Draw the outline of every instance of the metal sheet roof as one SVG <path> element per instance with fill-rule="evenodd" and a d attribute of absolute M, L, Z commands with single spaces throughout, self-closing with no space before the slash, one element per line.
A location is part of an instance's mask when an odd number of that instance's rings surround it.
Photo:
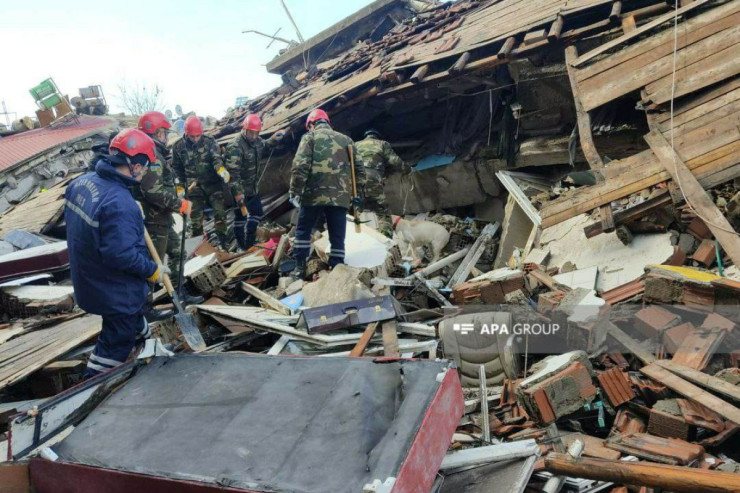
<path fill-rule="evenodd" d="M 80 122 L 68 125 L 56 127 L 48 127 L 27 131 L 0 139 L 0 172 L 67 142 L 77 140 L 94 133 L 99 129 L 113 125 L 114 121 L 108 118 L 92 117 L 80 117 Z"/>

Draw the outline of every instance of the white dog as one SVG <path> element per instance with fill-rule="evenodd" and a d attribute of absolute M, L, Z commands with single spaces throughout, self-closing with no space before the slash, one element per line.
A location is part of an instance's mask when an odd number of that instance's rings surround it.
<path fill-rule="evenodd" d="M 440 225 L 430 221 L 414 221 L 406 220 L 399 216 L 392 216 L 393 228 L 401 239 L 416 251 L 418 248 L 427 247 L 432 253 L 432 262 L 439 260 L 442 251 L 448 243 L 450 237 L 450 233 L 447 229 Z"/>

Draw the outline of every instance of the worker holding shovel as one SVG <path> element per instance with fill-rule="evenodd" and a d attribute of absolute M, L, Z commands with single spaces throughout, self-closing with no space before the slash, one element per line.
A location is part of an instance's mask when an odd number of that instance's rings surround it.
<path fill-rule="evenodd" d="M 65 216 L 71 276 L 78 305 L 85 311 L 102 316 L 102 330 L 86 368 L 85 379 L 122 364 L 127 359 L 137 340 L 149 337 L 150 331 L 145 315 L 149 289 L 148 282 L 156 282 L 167 268 L 154 262 L 147 251 L 143 215 L 130 190 L 137 188 L 152 163 L 156 162 L 154 142 L 144 133 L 136 129 L 125 129 L 111 141 L 110 154 L 99 159 L 95 170 L 72 181 L 65 192 Z"/>

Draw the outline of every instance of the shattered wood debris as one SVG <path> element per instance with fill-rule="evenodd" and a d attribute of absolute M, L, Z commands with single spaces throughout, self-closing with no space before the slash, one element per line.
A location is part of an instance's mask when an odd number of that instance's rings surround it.
<path fill-rule="evenodd" d="M 264 158 L 265 177 L 259 184 L 265 215 L 250 251 L 223 251 L 201 237 L 186 240 L 184 274 L 187 292 L 205 296 L 205 302 L 189 307 L 208 347 L 194 356 L 173 320 L 154 322 L 147 352 L 95 380 L 79 382 L 102 323 L 75 306 L 63 216 L 65 186 L 87 166 L 91 146 L 111 130 L 111 120 L 83 118 L 79 129 L 28 131 L 0 140 L 0 402 L 0 458 L 16 461 L 42 453 L 29 464 L 36 477 L 75 479 L 74 470 L 93 464 L 102 485 L 112 472 L 171 488 L 182 480 L 256 491 L 327 491 L 328 485 L 357 483 L 365 492 L 444 491 L 740 491 L 740 270 L 740 56 L 740 0 L 694 0 L 689 2 L 588 0 L 463 0 L 446 3 L 378 0 L 345 22 L 287 50 L 268 66 L 282 76 L 283 85 L 230 111 L 208 132 L 224 146 L 236 136 L 246 113 L 260 114 L 265 138 L 284 128 L 288 136 Z M 293 279 L 295 218 L 287 195 L 291 164 L 308 112 L 319 107 L 327 111 L 335 128 L 357 140 L 375 127 L 414 171 L 388 170 L 384 191 L 395 228 L 390 238 L 381 233 L 381 218 L 363 210 L 359 230 L 347 227 L 345 264 L 328 269 L 332 245 L 322 223 L 313 233 L 306 277 Z M 150 455 L 147 469 L 83 439 L 110 411 L 122 421 L 106 425 Z M 311 472 L 276 467 L 289 456 L 281 442 L 300 428 L 296 443 Z M 192 430 L 167 451 L 151 430 L 180 424 Z M 179 460 L 192 439 L 209 452 L 196 464 Z M 143 408 L 152 428 L 128 428 L 130 406 Z M 156 407 L 143 401 L 127 382 L 155 391 Z M 256 469 L 233 466 L 221 447 L 226 447 Z M 171 368 L 196 369 L 209 379 L 183 378 Z M 360 475 L 348 477 L 333 464 L 349 460 Z M 160 309 L 173 306 L 164 290 L 153 295 Z M 427 239 L 408 236 L 406 226 L 432 232 Z M 253 441 L 264 448 L 264 462 L 246 448 Z M 246 416 L 253 416 L 223 438 L 222 430 Z M 338 31 L 348 35 L 329 50 L 325 45 Z M 59 451 L 81 463 L 47 460 Z M 326 429 L 357 440 L 330 441 Z M 223 424 L 216 439 L 208 422 Z M 43 478 L 37 491 L 55 491 Z"/>

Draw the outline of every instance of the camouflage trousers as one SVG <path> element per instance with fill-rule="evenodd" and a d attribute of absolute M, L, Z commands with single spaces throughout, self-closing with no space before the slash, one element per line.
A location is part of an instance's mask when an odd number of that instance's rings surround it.
<path fill-rule="evenodd" d="M 377 218 L 379 232 L 389 238 L 392 238 L 393 232 L 392 224 L 389 210 L 386 204 L 386 200 L 384 192 L 371 194 L 366 192 L 366 195 L 363 202 L 363 210 L 375 213 Z"/>
<path fill-rule="evenodd" d="M 214 215 L 214 230 L 221 238 L 225 238 L 227 231 L 227 212 L 224 203 L 224 196 L 221 188 L 197 186 L 193 191 L 188 194 L 188 199 L 193 202 L 193 209 L 191 213 L 191 218 L 192 232 L 194 236 L 199 236 L 203 234 L 203 222 L 204 210 L 208 205 L 213 209 Z"/>
<path fill-rule="evenodd" d="M 174 229 L 172 223 L 168 225 L 156 224 L 145 224 L 160 259 L 164 259 L 167 254 L 167 265 L 171 272 L 170 276 L 173 286 L 178 287 L 180 261 L 181 243 L 181 239 Z"/>

